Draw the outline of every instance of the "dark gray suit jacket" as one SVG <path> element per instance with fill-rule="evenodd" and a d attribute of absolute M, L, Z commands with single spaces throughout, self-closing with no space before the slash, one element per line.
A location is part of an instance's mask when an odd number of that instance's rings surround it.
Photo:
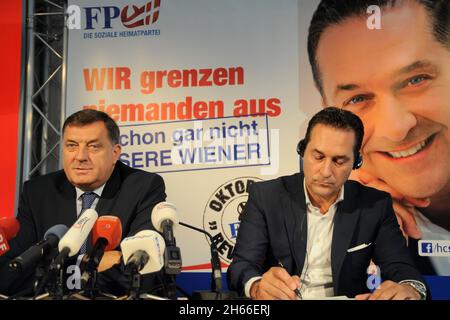
<path fill-rule="evenodd" d="M 68 181 L 64 171 L 60 170 L 25 182 L 21 194 L 17 218 L 20 224 L 20 230 L 17 236 L 9 243 L 11 248 L 9 252 L 0 258 L 0 293 L 11 294 L 30 286 L 33 278 L 34 270 L 27 270 L 21 274 L 15 274 L 8 271 L 7 265 L 11 259 L 19 255 L 33 245 L 42 240 L 46 231 L 56 224 L 63 224 L 70 228 L 77 219 L 76 204 L 76 191 L 74 186 Z M 131 168 L 118 161 L 106 185 L 95 209 L 99 215 L 114 215 L 120 218 L 122 225 L 122 238 L 133 235 L 141 230 L 154 228 L 151 222 L 151 212 L 155 204 L 166 199 L 164 180 L 159 175 Z M 99 282 L 104 284 L 106 291 L 118 291 L 122 286 L 116 287 L 114 282 L 118 282 L 122 274 L 119 266 L 105 273 L 104 277 L 99 277 Z M 93 244 L 89 240 L 88 245 L 88 253 Z M 123 283 L 129 280 L 122 279 Z"/>
<path fill-rule="evenodd" d="M 371 259 L 380 267 L 382 279 L 398 282 L 402 280 L 412 279 L 425 283 L 412 261 L 394 214 L 391 198 L 387 193 L 366 187 L 354 181 L 345 182 L 344 201 L 339 203 L 334 220 L 331 259 L 334 290 L 335 295 L 345 295 L 349 297 L 369 292 L 366 284 L 367 276 L 367 268 Z M 250 188 L 248 201 L 242 215 L 233 260 L 228 270 L 228 282 L 231 289 L 243 295 L 245 283 L 254 276 L 260 276 L 280 261 L 291 275 L 300 275 L 305 261 L 307 230 L 307 220 L 305 199 L 302 174 L 296 174 L 272 180 L 253 184 Z M 361 250 L 347 253 L 348 249 L 366 243 L 371 245 Z"/>

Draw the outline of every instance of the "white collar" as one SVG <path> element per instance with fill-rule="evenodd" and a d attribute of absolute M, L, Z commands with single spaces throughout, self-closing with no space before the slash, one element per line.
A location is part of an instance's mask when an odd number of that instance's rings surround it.
<path fill-rule="evenodd" d="M 311 206 L 316 207 L 311 203 L 306 187 L 306 181 L 304 177 L 303 184 L 304 192 L 305 196 L 306 206 Z M 340 202 L 344 200 L 344 185 L 343 185 L 336 200 L 335 201 L 330 207 L 330 208 Z"/>
<path fill-rule="evenodd" d="M 99 197 L 101 197 L 102 193 L 106 183 L 92 191 L 90 191 L 94 193 Z M 82 195 L 87 192 L 82 190 L 77 187 L 75 187 L 76 191 L 76 199 L 80 199 L 81 195 Z"/>

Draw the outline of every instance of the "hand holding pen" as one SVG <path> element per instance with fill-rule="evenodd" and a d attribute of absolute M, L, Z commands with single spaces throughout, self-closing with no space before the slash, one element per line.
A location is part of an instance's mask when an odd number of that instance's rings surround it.
<path fill-rule="evenodd" d="M 282 267 L 277 266 L 271 268 L 263 274 L 261 279 L 253 283 L 250 289 L 250 295 L 252 299 L 263 300 L 297 300 L 299 299 L 295 292 L 301 279 L 297 276 L 292 276 Z"/>
<path fill-rule="evenodd" d="M 302 300 L 303 299 L 301 291 L 299 287 L 296 287 L 294 290 L 295 293 L 298 299 Z M 284 269 L 284 267 L 282 263 L 280 262 L 282 261 L 278 261 L 278 265 L 282 268 Z M 297 277 L 296 275 L 295 277 Z"/>

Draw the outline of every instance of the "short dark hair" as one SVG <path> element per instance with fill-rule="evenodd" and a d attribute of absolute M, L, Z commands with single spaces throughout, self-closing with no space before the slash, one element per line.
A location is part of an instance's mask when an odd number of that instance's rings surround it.
<path fill-rule="evenodd" d="M 308 54 L 314 80 L 322 96 L 324 95 L 319 66 L 316 57 L 316 52 L 320 38 L 325 29 L 333 25 L 338 24 L 346 18 L 365 15 L 368 7 L 371 5 L 376 5 L 382 8 L 390 8 L 395 6 L 399 3 L 404 3 L 404 0 L 322 0 L 318 6 L 312 18 L 309 29 L 308 40 Z M 415 1 L 423 6 L 431 19 L 433 30 L 433 34 L 436 40 L 450 51 L 450 0 L 409 0 Z"/>
<path fill-rule="evenodd" d="M 306 148 L 311 138 L 311 132 L 317 125 L 321 124 L 332 127 L 338 129 L 353 131 L 355 135 L 355 142 L 353 150 L 354 155 L 354 159 L 359 159 L 359 152 L 361 148 L 364 134 L 364 126 L 360 118 L 356 115 L 350 111 L 334 107 L 328 107 L 323 109 L 314 115 L 309 122 L 306 133 L 303 146 L 303 153 Z"/>
<path fill-rule="evenodd" d="M 119 128 L 114 120 L 107 114 L 101 111 L 96 110 L 92 109 L 85 109 L 74 113 L 65 120 L 62 131 L 64 135 L 66 126 L 83 126 L 94 123 L 100 121 L 104 123 L 108 131 L 108 135 L 111 141 L 114 145 L 119 143 L 120 132 Z"/>

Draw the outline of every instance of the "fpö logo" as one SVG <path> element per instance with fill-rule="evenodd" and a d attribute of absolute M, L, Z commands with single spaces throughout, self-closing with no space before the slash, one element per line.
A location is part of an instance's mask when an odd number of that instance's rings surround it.
<path fill-rule="evenodd" d="M 420 240 L 418 243 L 418 247 L 419 255 L 422 256 L 446 256 L 450 257 L 450 240 Z"/>
<path fill-rule="evenodd" d="M 213 192 L 209 199 L 204 212 L 203 221 L 203 228 L 212 235 L 212 240 L 215 244 L 222 261 L 229 264 L 232 259 L 240 222 L 240 217 L 244 210 L 247 201 L 249 185 L 262 180 L 257 177 L 238 177 L 221 185 Z M 211 240 L 207 237 L 208 244 Z"/>
<path fill-rule="evenodd" d="M 70 29 L 81 29 L 88 30 L 101 29 L 103 30 L 112 29 L 113 22 L 119 21 L 123 27 L 131 29 L 155 24 L 158 20 L 160 11 L 161 0 L 151 0 L 143 4 L 138 5 L 134 4 L 127 4 L 121 7 L 115 6 L 101 6 L 81 7 L 75 4 L 69 5 L 67 9 L 67 27 Z M 82 27 L 82 12 L 85 24 Z"/>

